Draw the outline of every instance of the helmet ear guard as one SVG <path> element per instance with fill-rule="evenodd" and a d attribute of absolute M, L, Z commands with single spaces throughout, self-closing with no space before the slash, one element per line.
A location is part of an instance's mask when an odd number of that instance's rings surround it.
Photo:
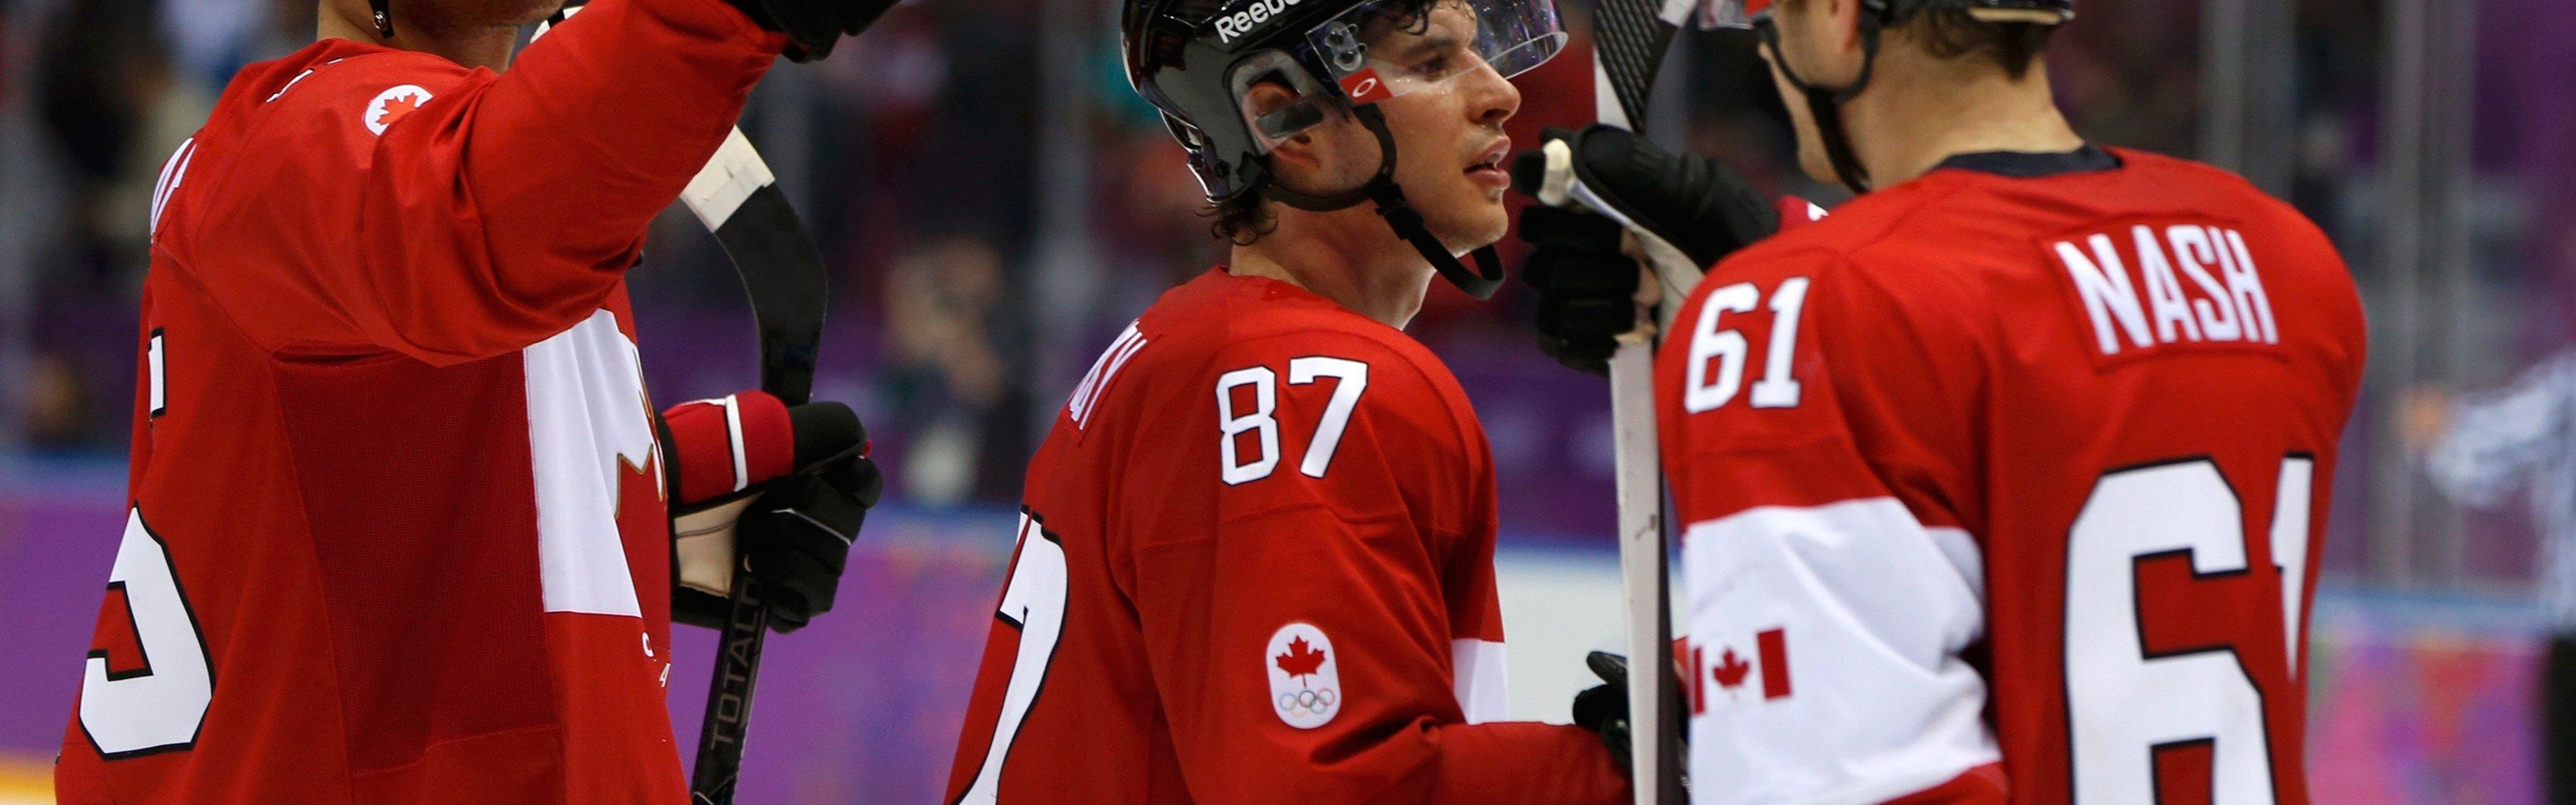
<path fill-rule="evenodd" d="M 1240 111 L 1261 153 L 1266 154 L 1276 145 L 1328 120 L 1328 107 L 1335 105 L 1338 96 L 1327 92 L 1321 83 L 1292 56 L 1280 50 L 1263 50 L 1244 58 L 1230 69 L 1228 83 L 1229 96 Z M 1255 86 L 1264 84 L 1281 85 L 1294 95 L 1288 104 L 1264 111 L 1252 105 L 1249 100 Z"/>

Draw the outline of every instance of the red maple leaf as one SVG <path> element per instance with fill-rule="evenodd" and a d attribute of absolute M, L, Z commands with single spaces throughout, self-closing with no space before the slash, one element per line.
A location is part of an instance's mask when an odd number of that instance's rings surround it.
<path fill-rule="evenodd" d="M 378 127 L 388 127 L 417 110 L 420 101 L 417 95 L 407 95 L 388 99 L 384 102 L 384 109 L 375 122 Z"/>
<path fill-rule="evenodd" d="M 1713 678 L 1723 687 L 1731 690 L 1742 685 L 1753 668 L 1728 647 L 1723 653 L 1718 664 L 1712 668 Z"/>
<path fill-rule="evenodd" d="M 1310 651 L 1310 644 L 1301 637 L 1293 638 L 1289 646 L 1289 652 L 1275 657 L 1275 662 L 1282 671 L 1294 676 L 1312 675 L 1318 672 L 1326 656 L 1324 651 Z"/>

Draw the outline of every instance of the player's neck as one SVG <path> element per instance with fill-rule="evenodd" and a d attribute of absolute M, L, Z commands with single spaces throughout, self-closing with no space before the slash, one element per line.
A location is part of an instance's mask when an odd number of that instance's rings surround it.
<path fill-rule="evenodd" d="M 318 11 L 317 39 L 339 38 L 439 56 L 468 68 L 486 67 L 496 71 L 506 69 L 517 41 L 517 26 L 472 26 L 453 28 L 426 26 L 399 18 L 395 20 L 396 36 L 390 39 L 382 37 L 374 25 L 368 3 L 363 0 L 326 0 Z"/>
<path fill-rule="evenodd" d="M 1329 213 L 1310 213 L 1282 208 L 1280 226 L 1250 245 L 1233 247 L 1227 270 L 1238 276 L 1259 276 L 1285 282 L 1326 298 L 1351 311 L 1400 329 L 1407 325 L 1421 307 L 1432 271 L 1419 254 L 1391 234 L 1371 211 L 1356 208 Z"/>
<path fill-rule="evenodd" d="M 1843 109 L 1856 152 L 1876 187 L 1889 187 L 1917 178 L 1953 155 L 1984 152 L 2064 152 L 2084 145 L 2053 103 L 2044 64 L 2034 62 L 2023 76 L 2016 80 L 1991 63 L 1969 59 L 1937 60 L 1914 48 L 1891 41 L 1869 89 Z"/>

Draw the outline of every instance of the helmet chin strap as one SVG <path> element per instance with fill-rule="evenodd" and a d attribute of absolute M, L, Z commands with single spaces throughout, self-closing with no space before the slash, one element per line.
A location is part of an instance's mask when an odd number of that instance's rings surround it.
<path fill-rule="evenodd" d="M 1827 88 L 1810 83 L 1797 74 L 1781 49 L 1776 25 L 1761 24 L 1756 28 L 1774 56 L 1773 61 L 1784 78 L 1803 94 L 1823 146 L 1840 182 L 1854 194 L 1869 192 L 1871 182 L 1866 169 L 1858 159 L 1840 115 L 1840 107 L 1852 100 L 1866 88 L 1871 78 L 1880 42 L 1880 22 L 1865 6 L 1860 20 L 1863 60 L 1859 76 L 1845 88 Z"/>
<path fill-rule="evenodd" d="M 1316 212 L 1329 212 L 1352 207 L 1364 202 L 1375 202 L 1376 211 L 1398 237 L 1410 244 L 1445 279 L 1475 299 L 1489 299 L 1503 282 L 1504 272 L 1491 245 L 1470 252 L 1477 268 L 1470 270 L 1429 230 L 1424 216 L 1409 203 L 1394 177 L 1397 155 L 1394 139 L 1375 104 L 1357 106 L 1354 113 L 1376 138 L 1383 156 L 1379 169 L 1367 183 L 1353 190 L 1322 196 L 1306 194 L 1285 187 L 1274 177 L 1260 184 L 1263 196 L 1298 209 Z"/>

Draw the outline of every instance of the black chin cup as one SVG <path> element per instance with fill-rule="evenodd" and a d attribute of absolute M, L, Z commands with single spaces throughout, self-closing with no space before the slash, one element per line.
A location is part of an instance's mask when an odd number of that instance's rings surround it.
<path fill-rule="evenodd" d="M 1396 145 L 1379 109 L 1372 104 L 1358 106 L 1353 112 L 1377 139 L 1382 155 L 1381 165 L 1370 180 L 1358 188 L 1328 195 L 1312 195 L 1286 188 L 1273 175 L 1259 190 L 1267 198 L 1307 212 L 1328 212 L 1349 208 L 1363 202 L 1374 202 L 1378 213 L 1398 237 L 1410 244 L 1442 277 L 1472 297 L 1480 300 L 1489 299 L 1498 290 L 1505 276 L 1498 257 L 1490 245 L 1470 252 L 1477 266 L 1471 271 L 1430 231 L 1423 216 L 1409 204 L 1394 177 L 1397 161 Z"/>
<path fill-rule="evenodd" d="M 1756 23 L 1755 28 L 1773 55 L 1772 62 L 1788 82 L 1803 94 L 1822 143 L 1840 182 L 1854 194 L 1865 193 L 1870 189 L 1870 180 L 1866 170 L 1856 156 L 1840 114 L 1840 107 L 1859 95 L 1867 86 L 1871 78 L 1880 42 L 1881 26 L 1876 16 L 1865 9 L 1860 20 L 1864 58 L 1860 74 L 1847 88 L 1827 88 L 1810 83 L 1797 74 L 1781 49 L 1776 26 L 1766 20 Z"/>
<path fill-rule="evenodd" d="M 373 23 L 383 38 L 389 39 L 394 36 L 394 29 L 389 9 L 390 0 L 370 0 Z"/>

